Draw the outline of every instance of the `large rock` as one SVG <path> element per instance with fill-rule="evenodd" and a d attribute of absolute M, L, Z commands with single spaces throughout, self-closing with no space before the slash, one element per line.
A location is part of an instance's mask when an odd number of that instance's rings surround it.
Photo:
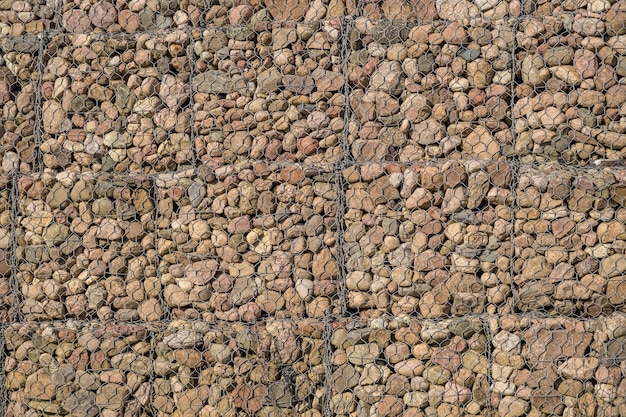
<path fill-rule="evenodd" d="M 245 82 L 242 78 L 236 79 L 232 78 L 227 74 L 221 71 L 213 70 L 196 75 L 193 79 L 192 84 L 194 91 L 211 94 L 228 94 L 234 91 L 242 91 L 247 87 Z"/>

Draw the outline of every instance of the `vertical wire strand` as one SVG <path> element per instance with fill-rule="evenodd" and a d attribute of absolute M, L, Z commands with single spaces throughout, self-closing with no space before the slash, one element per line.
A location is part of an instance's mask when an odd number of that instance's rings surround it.
<path fill-rule="evenodd" d="M 189 96 L 188 106 L 190 110 L 190 142 L 192 157 L 192 165 L 195 169 L 199 164 L 198 153 L 195 142 L 196 133 L 195 130 L 195 118 L 194 101 L 193 80 L 195 72 L 196 63 L 196 59 L 194 51 L 194 32 L 190 26 L 187 30 L 189 38 L 189 45 L 187 48 L 187 54 L 190 67 L 189 78 L 188 80 Z"/>
<path fill-rule="evenodd" d="M 35 111 L 34 132 L 33 167 L 33 172 L 37 172 L 42 173 L 44 169 L 43 156 L 41 149 L 42 144 L 43 126 L 43 119 L 42 96 L 41 92 L 42 88 L 42 82 L 44 69 L 43 56 L 46 49 L 49 38 L 48 32 L 44 31 L 39 36 L 39 44 L 36 63 L 37 79 L 35 82 L 35 102 L 34 107 Z"/>
<path fill-rule="evenodd" d="M 10 280 L 11 289 L 14 296 L 14 303 L 12 317 L 12 322 L 24 322 L 24 316 L 21 309 L 24 299 L 21 297 L 20 284 L 17 277 L 19 272 L 18 247 L 17 235 L 18 213 L 18 182 L 21 174 L 14 172 L 11 178 L 11 187 L 9 197 L 9 202 L 11 213 L 10 238 L 10 257 L 9 257 L 11 273 Z"/>

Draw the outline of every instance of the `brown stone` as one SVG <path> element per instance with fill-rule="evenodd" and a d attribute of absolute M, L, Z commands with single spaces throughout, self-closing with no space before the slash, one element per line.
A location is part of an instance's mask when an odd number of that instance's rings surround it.
<path fill-rule="evenodd" d="M 540 325 L 536 325 L 525 331 L 524 336 L 527 345 L 524 349 L 525 355 L 530 364 L 539 369 L 549 366 L 552 362 L 562 358 L 568 358 L 574 356 L 583 357 L 587 348 L 592 341 L 593 335 L 588 333 L 572 330 L 549 330 L 544 328 Z"/>
<path fill-rule="evenodd" d="M 89 12 L 89 17 L 92 24 L 97 27 L 105 29 L 115 23 L 117 19 L 117 11 L 115 7 L 112 3 L 102 1 L 97 3 L 92 6 Z"/>
<path fill-rule="evenodd" d="M 65 29 L 69 32 L 73 32 L 82 33 L 91 31 L 91 26 L 89 17 L 84 11 L 77 9 L 71 9 L 63 14 L 62 23 Z"/>

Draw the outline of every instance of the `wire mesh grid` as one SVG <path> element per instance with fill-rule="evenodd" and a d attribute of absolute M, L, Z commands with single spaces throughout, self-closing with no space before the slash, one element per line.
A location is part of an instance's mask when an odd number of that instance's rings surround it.
<path fill-rule="evenodd" d="M 10 416 L 250 416 L 585 416 L 626 414 L 624 256 L 624 101 L 626 10 L 621 1 L 322 1 L 63 1 L 55 2 L 0 2 L 0 96 L 2 112 L 0 203 L 0 319 L 3 323 L 1 394 Z"/>
<path fill-rule="evenodd" d="M 211 323 L 207 321 L 173 321 L 168 324 L 126 324 L 90 321 L 75 321 L 13 324 L 4 331 L 8 355 L 6 362 L 6 385 L 12 404 L 7 415 L 37 415 L 42 412 L 92 416 L 112 414 L 135 415 L 255 415 L 260 412 L 276 415 L 318 415 L 324 391 L 322 385 L 325 370 L 323 354 L 323 322 L 310 318 L 297 323 L 282 320 L 260 321 L 252 325 Z"/>
<path fill-rule="evenodd" d="M 228 165 L 212 170 L 208 166 L 174 176 L 160 174 L 156 180 L 159 213 L 156 234 L 161 282 L 164 287 L 164 300 L 176 318 L 194 318 L 254 321 L 269 315 L 284 318 L 313 317 L 320 318 L 330 310 L 338 313 L 336 237 L 337 225 L 336 180 L 332 165 L 266 164 L 260 162 L 236 166 Z"/>
<path fill-rule="evenodd" d="M 45 48 L 41 88 L 42 100 L 41 124 L 43 129 L 41 148 L 44 169 L 116 172 L 128 172 L 141 171 L 147 173 L 176 170 L 192 164 L 193 156 L 190 134 L 191 118 L 189 82 L 191 67 L 187 49 L 190 45 L 189 35 L 184 29 L 166 32 L 155 32 L 132 35 L 58 34 L 51 37 Z"/>

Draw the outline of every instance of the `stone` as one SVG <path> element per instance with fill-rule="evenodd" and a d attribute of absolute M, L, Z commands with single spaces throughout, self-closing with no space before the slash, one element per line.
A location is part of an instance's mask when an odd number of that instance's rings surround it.
<path fill-rule="evenodd" d="M 200 332 L 188 329 L 182 329 L 174 333 L 163 338 L 163 342 L 168 346 L 173 349 L 189 348 L 193 348 L 201 346 L 203 342 L 203 337 Z"/>
<path fill-rule="evenodd" d="M 120 25 L 124 28 L 126 32 L 131 33 L 135 33 L 141 30 L 142 26 L 141 21 L 139 15 L 129 10 L 120 10 L 118 14 L 118 21 Z"/>
<path fill-rule="evenodd" d="M 95 403 L 98 407 L 113 410 L 119 410 L 123 408 L 129 394 L 128 386 L 117 384 L 105 384 L 100 387 L 96 393 Z"/>
<path fill-rule="evenodd" d="M 574 54 L 573 60 L 573 64 L 578 73 L 584 78 L 588 78 L 593 77 L 597 73 L 598 69 L 598 63 L 596 55 L 593 51 L 591 51 L 584 49 L 577 49 Z"/>
<path fill-rule="evenodd" d="M 309 1 L 297 0 L 268 0 L 266 3 L 267 8 L 273 18 L 278 21 L 296 21 L 301 19 L 307 11 L 309 5 Z"/>
<path fill-rule="evenodd" d="M 52 381 L 51 377 L 44 369 L 40 369 L 27 377 L 24 390 L 24 394 L 27 398 L 39 400 L 49 401 L 55 398 L 56 394 L 56 387 Z"/>
<path fill-rule="evenodd" d="M 520 353 L 521 341 L 520 337 L 514 334 L 504 330 L 503 330 L 496 334 L 492 340 L 492 343 L 494 347 L 504 352 L 509 353 Z"/>
<path fill-rule="evenodd" d="M 46 133 L 52 134 L 56 134 L 61 133 L 64 125 L 66 114 L 61 104 L 55 101 L 45 101 L 42 105 L 42 122 L 43 128 Z"/>
<path fill-rule="evenodd" d="M 417 123 L 424 121 L 431 115 L 432 107 L 426 97 L 420 94 L 408 94 L 404 101 L 400 106 L 400 110 L 406 119 L 412 122 Z"/>
<path fill-rule="evenodd" d="M 376 407 L 377 414 L 381 416 L 396 416 L 401 415 L 404 409 L 403 403 L 398 397 L 388 395 L 383 397 L 378 403 Z"/>
<path fill-rule="evenodd" d="M 550 330 L 542 328 L 540 325 L 535 325 L 524 332 L 524 339 L 527 344 L 525 350 L 525 355 L 530 364 L 539 369 L 543 369 L 551 362 L 561 358 L 567 358 L 575 356 L 584 357 L 587 348 L 591 342 L 593 336 L 589 333 L 567 330 Z"/>
<path fill-rule="evenodd" d="M 572 63 L 574 58 L 574 49 L 568 46 L 557 46 L 551 48 L 547 50 L 543 53 L 543 58 L 547 66 L 557 66 L 568 65 Z M 579 51 L 585 51 L 584 49 Z"/>
<path fill-rule="evenodd" d="M 444 392 L 442 398 L 444 402 L 456 404 L 465 404 L 472 399 L 472 391 L 468 388 L 458 384 L 452 381 L 448 381 L 444 387 Z"/>
<path fill-rule="evenodd" d="M 429 145 L 437 143 L 441 141 L 444 136 L 444 132 L 441 124 L 434 120 L 429 119 L 422 122 L 417 123 L 413 128 L 411 132 L 411 139 L 422 145 Z"/>
<path fill-rule="evenodd" d="M 429 271 L 434 270 L 445 267 L 446 262 L 446 258 L 432 250 L 429 249 L 424 251 L 415 257 L 414 268 L 417 271 Z"/>
<path fill-rule="evenodd" d="M 247 5 L 239 5 L 234 7 L 229 10 L 229 18 L 230 24 L 235 25 L 239 25 L 248 23 L 254 14 L 254 10 L 251 6 Z"/>
<path fill-rule="evenodd" d="M 443 385 L 450 380 L 452 374 L 449 370 L 438 365 L 434 365 L 436 366 L 431 366 L 425 369 L 423 375 L 426 380 L 433 384 L 439 385 Z"/>
<path fill-rule="evenodd" d="M 102 221 L 96 232 L 96 236 L 98 239 L 111 240 L 120 240 L 124 234 L 124 230 L 120 226 L 117 220 L 110 218 L 106 218 L 102 220 Z"/>
<path fill-rule="evenodd" d="M 172 74 L 164 74 L 159 89 L 159 96 L 164 104 L 174 111 L 179 110 L 189 95 L 189 88 L 188 84 L 179 82 Z M 202 89 L 206 89 L 206 79 L 205 79 L 199 83 L 202 84 Z M 234 90 L 237 87 L 233 86 Z"/>
<path fill-rule="evenodd" d="M 610 278 L 623 275 L 626 270 L 626 259 L 620 254 L 615 254 L 601 260 L 600 265 L 599 271 L 598 273 L 602 276 L 606 278 Z"/>
<path fill-rule="evenodd" d="M 353 388 L 359 384 L 360 375 L 354 367 L 350 365 L 346 364 L 341 366 L 335 371 L 334 371 L 332 376 L 333 386 L 337 392 L 341 393 Z"/>
<path fill-rule="evenodd" d="M 396 61 L 383 61 L 375 70 L 370 79 L 370 88 L 384 91 L 392 95 L 399 95 L 402 89 L 404 77 L 402 68 L 400 63 Z"/>
<path fill-rule="evenodd" d="M 500 402 L 498 406 L 498 412 L 500 416 L 505 417 L 518 417 L 526 415 L 530 408 L 528 402 L 520 398 L 516 398 L 515 396 L 505 396 Z"/>
<path fill-rule="evenodd" d="M 403 43 L 409 31 L 408 22 L 397 19 L 393 19 L 391 20 L 383 20 L 376 22 L 370 30 L 370 34 L 375 42 L 385 45 L 389 45 L 397 43 Z"/>
<path fill-rule="evenodd" d="M 257 79 L 257 87 L 259 91 L 263 93 L 268 94 L 277 90 L 282 86 L 282 75 L 277 68 L 270 68 L 270 69 L 260 73 Z"/>
<path fill-rule="evenodd" d="M 554 76 L 560 79 L 566 83 L 572 85 L 580 85 L 582 78 L 575 66 L 569 65 L 559 65 L 561 66 L 554 67 L 549 70 L 554 74 Z"/>
<path fill-rule="evenodd" d="M 476 4 L 482 12 L 483 11 L 489 10 L 494 8 L 494 7 L 500 3 L 500 1 L 498 0 L 476 0 Z"/>
<path fill-rule="evenodd" d="M 465 29 L 460 23 L 456 22 L 450 22 L 443 31 L 442 34 L 443 39 L 449 44 L 462 44 L 466 42 L 468 37 L 467 31 Z"/>
<path fill-rule="evenodd" d="M 480 49 L 473 48 L 469 48 L 461 47 L 456 54 L 465 60 L 469 62 L 476 60 L 481 54 L 481 53 Z"/>
<path fill-rule="evenodd" d="M 320 253 L 315 256 L 312 266 L 312 272 L 317 279 L 322 280 L 333 279 L 336 277 L 337 269 L 337 264 L 329 248 L 324 248 Z"/>
<path fill-rule="evenodd" d="M 550 70 L 546 67 L 542 58 L 537 55 L 529 54 L 522 60 L 521 69 L 522 81 L 527 84 L 533 87 L 538 87 L 543 86 L 550 77 Z"/>
<path fill-rule="evenodd" d="M 146 321 L 151 322 L 155 322 L 160 320 L 163 318 L 164 310 L 159 300 L 155 299 L 148 299 L 140 304 L 137 311 L 140 319 Z"/>
<path fill-rule="evenodd" d="M 62 24 L 65 29 L 69 32 L 82 33 L 91 31 L 91 23 L 88 15 L 84 11 L 77 9 L 72 9 L 62 14 Z"/>
<path fill-rule="evenodd" d="M 403 376 L 412 377 L 420 375 L 424 372 L 425 368 L 423 362 L 418 359 L 413 358 L 403 361 L 399 362 L 393 366 L 397 373 Z"/>
<path fill-rule="evenodd" d="M 626 134 L 622 134 L 615 132 L 603 132 L 598 134 L 597 140 L 603 145 L 608 147 L 608 148 L 620 150 L 626 147 Z"/>
<path fill-rule="evenodd" d="M 192 81 L 192 86 L 193 90 L 201 93 L 212 94 L 228 94 L 234 91 L 243 91 L 246 87 L 245 81 L 242 79 L 236 79 L 232 78 L 227 74 L 221 71 L 216 70 L 212 70 L 196 75 Z"/>
<path fill-rule="evenodd" d="M 488 129 L 481 126 L 476 126 L 473 130 L 462 142 L 462 149 L 463 153 L 474 158 L 486 160 L 495 160 L 500 158 L 501 156 L 500 146 L 498 142 L 491 134 Z"/>
<path fill-rule="evenodd" d="M 291 91 L 298 94 L 311 94 L 315 88 L 315 80 L 310 76 L 284 75 L 282 79 L 282 82 L 286 90 Z"/>
<path fill-rule="evenodd" d="M 487 374 L 488 366 L 488 361 L 486 357 L 476 352 L 470 350 L 466 352 L 461 355 L 462 366 L 476 373 L 481 374 Z"/>
<path fill-rule="evenodd" d="M 62 403 L 63 408 L 72 415 L 79 417 L 94 417 L 98 415 L 100 411 L 96 403 L 96 393 L 84 389 L 80 389 L 67 397 Z"/>
<path fill-rule="evenodd" d="M 216 260 L 207 260 L 205 261 L 198 261 L 193 263 L 186 268 L 185 275 L 188 280 L 194 285 L 208 285 L 215 276 L 218 269 L 218 264 Z"/>
<path fill-rule="evenodd" d="M 480 12 L 477 6 L 466 0 L 436 0 L 435 3 L 438 14 L 441 19 L 455 21 L 463 21 L 472 17 L 478 16 Z"/>
<path fill-rule="evenodd" d="M 620 2 L 616 2 L 606 13 L 606 28 L 608 36 L 614 36 L 626 34 L 626 8 Z"/>
<path fill-rule="evenodd" d="M 103 1 L 99 1 L 90 8 L 89 13 L 89 18 L 92 24 L 96 27 L 106 29 L 112 25 L 117 22 L 117 11 L 115 6 L 111 3 Z"/>
<path fill-rule="evenodd" d="M 318 68 L 310 74 L 315 82 L 316 89 L 321 92 L 326 91 L 330 92 L 335 91 L 339 91 L 344 83 L 344 77 L 339 73 L 325 70 Z M 392 80 L 389 80 L 390 83 L 393 83 Z"/>
<path fill-rule="evenodd" d="M 358 344 L 347 348 L 346 352 L 349 362 L 355 365 L 363 365 L 374 362 L 378 358 L 380 354 L 380 348 L 377 344 L 372 343 L 368 344 Z"/>
<path fill-rule="evenodd" d="M 599 364 L 599 358 L 569 358 L 559 367 L 559 371 L 564 377 L 577 380 L 584 381 L 591 379 L 594 375 L 595 371 Z"/>
<path fill-rule="evenodd" d="M 208 399 L 210 392 L 208 385 L 200 385 L 199 387 L 184 390 L 175 394 L 174 398 L 177 408 L 181 410 L 182 415 L 198 415 L 203 406 L 204 402 Z"/>
<path fill-rule="evenodd" d="M 479 89 L 485 88 L 492 82 L 495 72 L 493 68 L 491 63 L 486 60 L 481 59 L 477 59 L 472 61 L 467 64 L 467 78 L 471 86 Z"/>

